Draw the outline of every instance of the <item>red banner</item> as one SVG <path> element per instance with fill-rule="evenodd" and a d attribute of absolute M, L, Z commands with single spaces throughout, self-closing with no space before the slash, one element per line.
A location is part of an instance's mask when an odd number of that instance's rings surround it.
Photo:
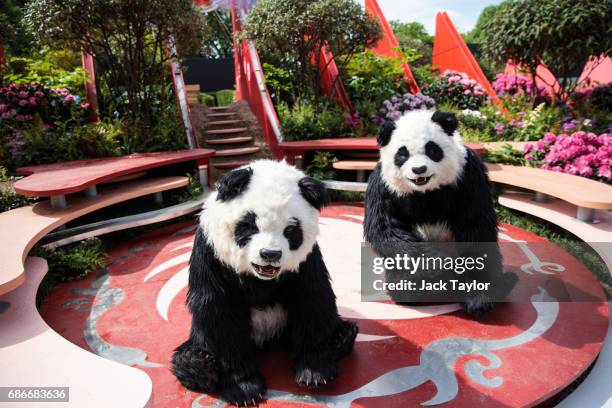
<path fill-rule="evenodd" d="M 494 102 L 498 103 L 499 99 L 491 85 L 461 36 L 456 29 L 446 12 L 439 12 L 436 17 L 436 27 L 433 50 L 432 65 L 441 71 L 452 70 L 466 73 L 471 78 L 475 80 L 483 87 Z"/>
<path fill-rule="evenodd" d="M 409 84 L 409 91 L 414 94 L 420 92 L 418 85 L 411 71 L 409 66 L 405 61 L 402 55 L 399 43 L 392 29 L 376 0 L 365 0 L 365 8 L 371 15 L 377 19 L 381 27 L 383 33 L 383 37 L 372 50 L 377 55 L 388 57 L 401 61 L 404 72 L 404 77 Z"/>

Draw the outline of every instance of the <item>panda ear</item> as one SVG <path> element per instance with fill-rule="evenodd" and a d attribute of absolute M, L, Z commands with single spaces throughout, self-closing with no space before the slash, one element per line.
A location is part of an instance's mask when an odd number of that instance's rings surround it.
<path fill-rule="evenodd" d="M 396 128 L 395 122 L 391 121 L 385 121 L 379 130 L 377 137 L 377 142 L 380 147 L 386 146 L 389 142 L 392 134 Z"/>
<path fill-rule="evenodd" d="M 300 189 L 301 194 L 304 199 L 315 208 L 319 210 L 324 206 L 330 202 L 330 199 L 326 188 L 324 184 L 320 181 L 311 177 L 304 177 L 298 181 L 298 185 Z"/>
<path fill-rule="evenodd" d="M 440 125 L 446 134 L 452 136 L 456 130 L 458 126 L 458 122 L 457 118 L 455 114 L 451 112 L 441 112 L 437 111 L 432 114 L 431 120 Z"/>
<path fill-rule="evenodd" d="M 246 168 L 238 169 L 225 174 L 217 183 L 217 188 L 218 192 L 217 197 L 217 201 L 228 201 L 238 196 L 244 192 L 248 186 L 254 171 L 249 167 Z"/>

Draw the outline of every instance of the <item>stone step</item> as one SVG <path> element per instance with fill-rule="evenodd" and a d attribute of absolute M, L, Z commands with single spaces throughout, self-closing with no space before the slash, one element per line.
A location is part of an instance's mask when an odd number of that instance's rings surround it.
<path fill-rule="evenodd" d="M 210 118 L 214 118 L 231 117 L 236 116 L 236 113 L 232 112 L 223 112 L 219 113 L 212 113 L 208 114 L 208 117 Z"/>
<path fill-rule="evenodd" d="M 242 123 L 242 120 L 220 120 L 218 121 L 212 121 L 207 124 L 210 126 L 219 126 L 232 125 L 236 125 Z"/>
<path fill-rule="evenodd" d="M 251 142 L 255 139 L 251 136 L 241 136 L 239 137 L 226 138 L 218 139 L 211 139 L 209 138 L 205 140 L 206 143 L 210 145 L 218 145 L 233 144 L 237 144 Z"/>
<path fill-rule="evenodd" d="M 237 148 L 233 149 L 217 150 L 215 156 L 216 157 L 221 157 L 238 156 L 252 154 L 256 153 L 260 151 L 260 147 L 252 146 L 254 147 Z"/>
<path fill-rule="evenodd" d="M 241 127 L 239 128 L 232 128 L 218 129 L 208 130 L 207 129 L 206 134 L 211 135 L 220 135 L 237 134 L 245 132 L 249 129 L 245 127 Z"/>
<path fill-rule="evenodd" d="M 222 161 L 215 163 L 212 164 L 213 167 L 218 170 L 231 170 L 245 165 L 249 163 L 249 161 L 243 160 L 236 160 L 234 161 Z"/>

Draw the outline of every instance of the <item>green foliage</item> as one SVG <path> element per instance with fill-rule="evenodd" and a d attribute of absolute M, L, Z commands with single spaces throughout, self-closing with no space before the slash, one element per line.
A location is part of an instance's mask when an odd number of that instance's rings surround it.
<path fill-rule="evenodd" d="M 315 104 L 308 101 L 299 100 L 291 107 L 283 102 L 277 105 L 277 110 L 286 141 L 297 140 L 309 140 L 325 138 L 333 138 L 350 136 L 353 130 L 348 126 L 345 113 L 340 110 L 334 102 L 328 101 L 321 101 Z"/>
<path fill-rule="evenodd" d="M 34 83 L 53 88 L 66 88 L 74 90 L 81 90 L 87 78 L 87 74 L 80 66 L 78 53 L 72 51 L 62 50 L 53 50 L 45 49 L 39 55 L 34 58 L 12 57 L 8 59 L 9 67 L 3 74 L 3 83 L 30 84 Z"/>
<path fill-rule="evenodd" d="M 216 9 L 204 15 L 204 29 L 202 46 L 199 52 L 200 56 L 211 59 L 218 59 L 231 58 L 234 52 L 233 41 L 231 16 L 229 12 Z"/>
<path fill-rule="evenodd" d="M 266 85 L 274 102 L 278 103 L 282 101 L 289 102 L 293 100 L 294 96 L 294 92 L 291 72 L 282 68 L 277 67 L 272 64 L 267 63 L 263 63 L 263 68 L 265 75 Z"/>
<path fill-rule="evenodd" d="M 333 163 L 337 160 L 333 152 L 325 152 L 316 152 L 311 162 L 306 169 L 306 173 L 310 176 L 321 180 L 332 179 L 336 178 L 336 173 L 333 168 Z"/>
<path fill-rule="evenodd" d="M 84 279 L 89 273 L 97 268 L 103 267 L 106 264 L 104 251 L 102 243 L 98 238 L 91 238 L 69 246 L 52 250 L 39 246 L 35 247 L 29 255 L 41 257 L 47 260 L 49 267 L 49 271 L 43 280 L 39 288 L 37 295 L 37 305 L 40 305 L 44 299 L 55 285 L 61 282 Z"/>
<path fill-rule="evenodd" d="M 421 87 L 425 87 L 435 82 L 440 75 L 440 71 L 430 65 L 419 65 L 417 66 L 411 66 L 411 71 L 417 83 Z"/>
<path fill-rule="evenodd" d="M 487 21 L 482 26 L 483 35 L 482 40 L 483 49 L 487 57 L 500 63 L 504 63 L 509 59 L 526 68 L 530 74 L 535 74 L 537 66 L 543 61 L 559 80 L 561 87 L 555 92 L 558 100 L 565 94 L 570 94 L 577 85 L 574 72 L 579 71 L 589 56 L 608 55 L 612 47 L 612 31 L 609 24 L 612 13 L 612 2 L 596 0 L 517 0 L 503 3 L 498 11 Z"/>
<path fill-rule="evenodd" d="M 402 22 L 398 20 L 392 20 L 390 23 L 392 29 L 403 51 L 414 50 L 423 57 L 414 62 L 411 67 L 431 65 L 431 57 L 433 49 L 433 36 L 428 34 L 423 24 L 418 22 Z"/>
<path fill-rule="evenodd" d="M 225 106 L 229 105 L 235 101 L 235 91 L 233 90 L 220 90 L 215 93 L 218 106 Z"/>
<path fill-rule="evenodd" d="M 213 107 L 216 106 L 216 100 L 215 95 L 210 94 L 201 92 L 200 95 L 200 101 L 204 104 L 209 107 Z"/>
<path fill-rule="evenodd" d="M 514 165 L 523 166 L 527 165 L 527 161 L 524 158 L 524 152 L 514 149 L 508 142 L 499 148 L 495 150 L 491 151 L 485 151 L 482 156 L 483 160 L 490 163 L 497 163 Z"/>
<path fill-rule="evenodd" d="M 5 51 L 8 55 L 17 56 L 25 55 L 31 52 L 35 42 L 33 36 L 23 22 L 23 15 L 22 8 L 24 0 L 2 0 L 0 3 L 0 40 L 4 43 Z"/>
<path fill-rule="evenodd" d="M 261 0 L 256 3 L 249 13 L 248 22 L 244 33 L 245 37 L 256 42 L 264 61 L 290 72 L 292 76 L 296 97 L 311 97 L 315 95 L 322 95 L 320 81 L 321 72 L 319 68 L 323 47 L 328 45 L 335 56 L 344 56 L 344 59 L 335 59 L 340 70 L 352 55 L 376 43 L 380 38 L 380 28 L 377 21 L 366 13 L 355 0 L 317 0 L 313 1 L 289 0 Z"/>
<path fill-rule="evenodd" d="M 156 0 L 99 1 L 94 0 L 32 0 L 27 4 L 24 18 L 41 43 L 52 47 L 86 51 L 95 56 L 101 72 L 106 74 L 99 77 L 113 99 L 125 94 L 123 100 L 127 107 L 123 113 L 130 121 L 148 126 L 154 126 L 159 115 L 155 102 L 160 101 L 163 108 L 169 104 L 168 92 L 168 39 L 172 38 L 177 46 L 179 55 L 189 55 L 199 49 L 202 43 L 202 16 L 194 7 L 191 0 L 176 0 L 172 1 Z"/>
<path fill-rule="evenodd" d="M 392 97 L 393 95 L 405 93 L 407 90 L 407 84 L 403 77 L 404 72 L 399 63 L 392 59 L 376 55 L 370 51 L 360 53 L 356 54 L 351 58 L 346 66 L 343 77 L 348 90 L 351 101 L 358 103 L 367 101 L 374 102 L 377 106 L 381 106 L 384 100 Z M 369 116 L 375 112 L 367 112 Z"/>
<path fill-rule="evenodd" d="M 5 167 L 0 166 L 0 213 L 28 205 L 33 201 L 31 198 L 27 198 L 16 194 L 11 186 L 13 179 L 7 175 L 7 171 Z"/>

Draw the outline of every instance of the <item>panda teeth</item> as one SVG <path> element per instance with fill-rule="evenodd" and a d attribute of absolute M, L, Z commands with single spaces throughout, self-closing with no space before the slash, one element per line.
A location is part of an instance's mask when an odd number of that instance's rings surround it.
<path fill-rule="evenodd" d="M 253 267 L 254 266 L 258 274 L 268 277 L 273 277 L 277 275 L 280 270 L 280 267 L 276 267 L 272 265 L 265 265 L 265 266 L 252 263 Z"/>

